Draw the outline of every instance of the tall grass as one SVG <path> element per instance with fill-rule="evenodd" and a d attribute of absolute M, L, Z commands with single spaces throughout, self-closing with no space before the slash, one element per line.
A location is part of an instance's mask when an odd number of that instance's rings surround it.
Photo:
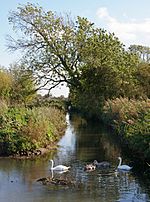
<path fill-rule="evenodd" d="M 139 100 L 124 98 L 117 98 L 113 100 L 108 100 L 106 101 L 103 109 L 103 113 L 102 117 L 105 122 L 107 121 L 108 122 L 111 124 L 121 123 L 124 122 L 133 123 L 144 113 L 150 108 L 150 99 L 144 100 Z"/>
<path fill-rule="evenodd" d="M 60 137 L 63 134 L 66 127 L 65 116 L 64 112 L 58 109 L 51 107 L 43 107 L 35 108 L 31 109 L 22 107 L 17 108 L 13 108 L 5 107 L 6 109 L 2 112 L 0 114 L 0 138 L 1 150 L 8 155 L 12 153 L 17 153 L 21 151 L 27 151 L 36 149 L 41 147 L 45 147 L 50 144 L 54 144 Z"/>
<path fill-rule="evenodd" d="M 62 111 L 52 107 L 50 108 L 45 107 L 41 107 L 39 108 L 34 108 L 28 112 L 29 115 L 28 120 L 28 124 L 22 127 L 21 133 L 25 135 L 30 137 L 31 140 L 32 138 L 32 142 L 40 144 L 38 145 L 40 146 L 45 146 L 51 142 L 54 142 L 58 140 L 59 138 L 64 132 L 66 126 L 65 119 L 65 115 Z"/>
<path fill-rule="evenodd" d="M 5 113 L 8 109 L 8 106 L 6 102 L 5 101 L 0 99 L 0 116 L 4 114 L 4 111 Z"/>
<path fill-rule="evenodd" d="M 150 99 L 144 100 L 137 100 L 125 98 L 118 98 L 114 100 L 110 100 L 106 101 L 102 117 L 104 122 L 109 123 L 117 132 L 122 138 L 122 140 L 127 142 L 132 152 L 144 159 L 150 160 Z"/>

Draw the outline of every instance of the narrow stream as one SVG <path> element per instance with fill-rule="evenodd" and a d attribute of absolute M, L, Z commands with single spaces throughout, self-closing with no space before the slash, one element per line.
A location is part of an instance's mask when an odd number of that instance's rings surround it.
<path fill-rule="evenodd" d="M 133 163 L 134 159 L 128 159 L 122 151 L 119 143 L 110 132 L 98 123 L 88 123 L 78 116 L 70 116 L 67 113 L 66 120 L 68 125 L 65 133 L 59 143 L 59 149 L 41 158 L 42 157 L 32 160 L 25 160 L 2 158 L 0 160 L 0 201 L 3 202 L 83 202 L 81 201 L 91 202 L 146 202 L 150 201 L 150 178 L 148 182 L 143 178 L 139 177 L 134 169 L 129 172 L 116 172 L 116 168 L 118 164 L 118 156 L 123 157 L 123 162 L 129 165 Z M 84 171 L 84 166 L 89 163 L 91 163 L 95 160 L 99 161 L 107 161 L 111 163 L 111 167 L 108 169 L 97 169 L 91 172 Z M 48 184 L 44 185 L 36 180 L 48 177 L 52 177 L 56 179 L 61 179 L 73 182 L 73 186 Z M 51 172 L 50 168 L 51 166 L 50 159 L 54 159 L 55 165 L 61 164 L 71 166 L 70 171 L 62 173 L 55 172 Z"/>

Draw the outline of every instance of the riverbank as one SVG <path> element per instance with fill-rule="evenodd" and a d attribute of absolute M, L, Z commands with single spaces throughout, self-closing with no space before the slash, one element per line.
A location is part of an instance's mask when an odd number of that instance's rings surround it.
<path fill-rule="evenodd" d="M 56 145 L 60 138 L 64 133 L 66 126 L 65 112 L 56 108 L 52 107 L 40 107 L 29 109 L 31 108 L 19 107 L 9 107 L 5 104 L 1 102 L 0 123 L 0 156 L 14 156 L 18 157 L 24 156 L 28 157 L 37 156 L 50 150 L 56 148 Z"/>
<path fill-rule="evenodd" d="M 125 98 L 118 98 L 114 100 L 110 100 L 106 101 L 103 110 L 102 118 L 105 124 L 110 125 L 116 132 L 118 136 L 125 145 L 127 145 L 132 154 L 137 156 L 138 158 L 143 160 L 144 161 L 150 162 L 150 109 L 150 99 L 142 100 L 137 100 Z"/>

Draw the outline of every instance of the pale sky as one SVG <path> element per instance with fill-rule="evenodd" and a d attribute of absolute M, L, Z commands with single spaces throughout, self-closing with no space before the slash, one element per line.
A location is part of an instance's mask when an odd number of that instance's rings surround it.
<path fill-rule="evenodd" d="M 59 13 L 71 13 L 71 16 L 74 17 L 79 16 L 86 17 L 98 27 L 103 28 L 110 32 L 114 32 L 115 34 L 120 40 L 127 47 L 134 44 L 141 45 L 150 46 L 150 0 L 91 0 L 93 1 L 87 0 L 77 0 L 73 1 L 69 0 L 23 0 L 5 0 L 1 3 L 0 12 L 0 20 L 1 24 L 0 39 L 0 65 L 7 67 L 12 63 L 16 61 L 20 56 L 16 53 L 13 54 L 8 52 L 6 48 L 6 36 L 7 34 L 15 36 L 13 31 L 11 25 L 9 25 L 8 20 L 9 11 L 15 10 L 19 4 L 25 4 L 28 2 L 33 3 L 37 3 L 41 6 L 46 10 L 55 11 Z M 64 89 L 64 94 L 68 93 Z M 58 88 L 57 92 L 58 94 L 60 90 Z M 61 93 L 63 91 L 61 88 Z"/>

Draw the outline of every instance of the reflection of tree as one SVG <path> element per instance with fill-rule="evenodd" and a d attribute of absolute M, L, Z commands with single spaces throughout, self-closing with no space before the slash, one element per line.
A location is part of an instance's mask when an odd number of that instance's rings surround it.
<path fill-rule="evenodd" d="M 108 136 L 111 136 L 111 134 L 106 134 L 106 132 L 102 133 L 100 135 L 100 145 L 99 145 L 102 150 L 103 150 L 105 157 L 106 158 L 110 160 L 115 160 L 116 158 L 116 156 L 120 155 L 120 151 L 121 153 L 119 145 L 118 146 L 117 142 L 115 142 Z"/>
<path fill-rule="evenodd" d="M 101 124 L 97 122 L 96 123 L 92 122 L 86 122 L 85 120 L 78 116 L 71 116 L 71 123 L 73 123 L 74 129 L 76 134 L 77 144 L 76 142 L 78 160 L 79 159 L 86 160 L 93 160 L 97 157 L 97 160 L 105 160 L 105 159 L 116 162 L 116 156 L 119 156 L 121 151 L 120 152 L 120 147 L 113 135 L 109 132 L 107 128 L 106 128 Z"/>

